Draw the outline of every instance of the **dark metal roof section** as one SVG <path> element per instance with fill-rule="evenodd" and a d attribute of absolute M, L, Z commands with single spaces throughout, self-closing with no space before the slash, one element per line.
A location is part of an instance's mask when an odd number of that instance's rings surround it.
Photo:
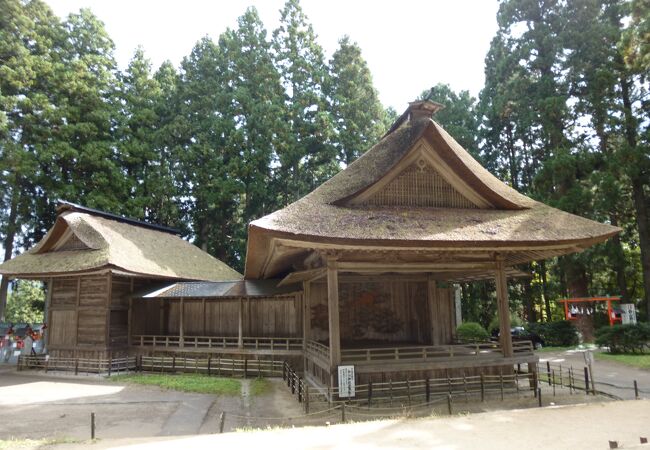
<path fill-rule="evenodd" d="M 279 279 L 267 279 L 265 280 L 247 280 L 216 282 L 180 282 L 154 288 L 150 288 L 145 291 L 134 294 L 133 298 L 210 298 L 233 297 L 267 297 L 292 294 L 302 290 L 299 284 L 278 287 Z"/>
<path fill-rule="evenodd" d="M 161 225 L 149 223 L 142 221 L 99 210 L 87 207 L 63 200 L 58 199 L 57 213 L 61 213 L 65 211 L 73 211 L 82 212 L 120 222 L 145 228 L 177 235 L 181 234 L 180 230 L 173 228 Z"/>

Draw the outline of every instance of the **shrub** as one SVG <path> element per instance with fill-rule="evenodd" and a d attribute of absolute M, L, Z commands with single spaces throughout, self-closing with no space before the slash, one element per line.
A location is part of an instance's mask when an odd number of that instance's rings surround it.
<path fill-rule="evenodd" d="M 537 334 L 543 339 L 546 346 L 570 346 L 577 345 L 579 342 L 577 329 L 568 321 L 563 320 L 561 321 L 557 321 L 541 323 L 529 323 L 526 327 L 528 330 Z"/>
<path fill-rule="evenodd" d="M 650 342 L 650 325 L 646 323 L 639 323 L 635 324 L 629 324 L 600 327 L 596 332 L 596 345 L 603 347 L 608 347 L 610 353 L 632 353 L 643 352 L 647 349 Z"/>
<path fill-rule="evenodd" d="M 474 322 L 467 322 L 463 323 L 457 327 L 457 337 L 459 341 L 464 342 L 483 342 L 489 340 L 489 335 L 487 331 L 478 323 Z"/>

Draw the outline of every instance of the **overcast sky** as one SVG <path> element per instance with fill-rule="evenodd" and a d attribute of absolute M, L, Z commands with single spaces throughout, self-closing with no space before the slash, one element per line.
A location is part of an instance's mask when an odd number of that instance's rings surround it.
<path fill-rule="evenodd" d="M 456 90 L 468 90 L 476 96 L 483 85 L 484 75 L 484 59 L 497 26 L 495 17 L 498 6 L 496 0 L 411 0 L 389 1 L 335 0 L 302 0 L 301 5 L 308 16 L 328 57 L 335 51 L 339 38 L 346 34 L 359 44 L 372 72 L 375 85 L 385 106 L 392 106 L 400 112 L 423 90 L 439 82 L 448 83 Z M 279 22 L 279 11 L 286 0 L 191 0 L 175 1 L 133 0 L 46 0 L 56 14 L 63 17 L 84 7 L 90 8 L 104 23 L 116 46 L 115 56 L 121 68 L 125 68 L 136 47 L 141 44 L 156 69 L 164 60 L 169 59 L 177 66 L 201 37 L 208 35 L 216 39 L 228 27 L 234 28 L 238 17 L 251 5 L 255 6 L 270 34 Z"/>

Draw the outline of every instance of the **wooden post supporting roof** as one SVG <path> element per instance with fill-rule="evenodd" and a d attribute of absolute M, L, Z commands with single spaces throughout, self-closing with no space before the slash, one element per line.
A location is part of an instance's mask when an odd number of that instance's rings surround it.
<path fill-rule="evenodd" d="M 500 335 L 500 341 L 502 348 L 504 357 L 512 357 L 513 355 L 512 339 L 510 329 L 511 329 L 509 305 L 507 286 L 507 281 L 503 260 L 497 260 L 495 276 L 496 280 L 496 290 L 498 310 Z"/>
<path fill-rule="evenodd" d="M 238 303 L 238 348 L 243 348 L 243 298 L 239 296 Z"/>
<path fill-rule="evenodd" d="M 436 280 L 429 276 L 427 286 L 427 298 L 430 322 L 431 340 L 432 345 L 440 345 L 441 343 L 439 329 L 439 319 L 437 297 L 437 289 Z"/>
<path fill-rule="evenodd" d="M 180 299 L 180 320 L 179 329 L 180 343 L 180 347 L 184 347 L 184 299 L 182 296 Z"/>
<path fill-rule="evenodd" d="M 303 313 L 302 317 L 303 321 L 303 351 L 306 347 L 307 341 L 311 339 L 311 308 L 310 304 L 311 290 L 311 284 L 308 280 L 303 283 Z"/>
<path fill-rule="evenodd" d="M 338 263 L 336 259 L 332 258 L 328 258 L 327 263 L 328 308 L 330 364 L 330 381 L 332 386 L 335 386 L 335 375 L 341 360 L 340 337 L 339 310 L 338 273 Z"/>

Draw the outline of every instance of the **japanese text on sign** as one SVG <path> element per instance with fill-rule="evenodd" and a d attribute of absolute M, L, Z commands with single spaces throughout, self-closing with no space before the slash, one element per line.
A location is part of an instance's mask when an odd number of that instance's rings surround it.
<path fill-rule="evenodd" d="M 348 365 L 346 366 L 338 366 L 338 373 L 339 397 L 346 398 L 355 397 L 355 374 L 353 365 Z"/>

